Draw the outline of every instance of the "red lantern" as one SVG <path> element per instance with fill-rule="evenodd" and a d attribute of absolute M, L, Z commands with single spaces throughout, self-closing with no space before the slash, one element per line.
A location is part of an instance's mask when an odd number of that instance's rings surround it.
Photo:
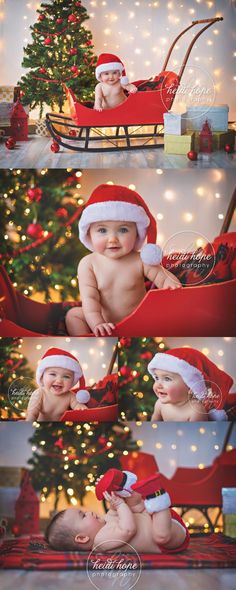
<path fill-rule="evenodd" d="M 13 526 L 15 534 L 39 534 L 39 500 L 35 492 L 31 483 L 29 474 L 27 471 L 24 476 L 21 489 L 20 494 L 16 501 L 15 510 L 15 521 Z"/>
<path fill-rule="evenodd" d="M 19 100 L 15 104 L 12 111 L 10 119 L 11 126 L 10 133 L 16 141 L 28 141 L 28 116 Z"/>
<path fill-rule="evenodd" d="M 200 146 L 199 151 L 203 153 L 211 153 L 213 150 L 213 138 L 211 130 L 207 120 L 206 120 L 199 135 Z"/>

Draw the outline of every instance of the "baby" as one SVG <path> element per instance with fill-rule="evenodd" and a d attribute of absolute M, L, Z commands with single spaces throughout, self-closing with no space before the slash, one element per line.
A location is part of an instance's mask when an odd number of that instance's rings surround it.
<path fill-rule="evenodd" d="M 59 421 L 64 412 L 69 409 L 78 410 L 82 410 L 88 408 L 85 404 L 90 398 L 90 394 L 85 390 L 81 390 L 76 393 L 70 390 L 79 381 L 80 386 L 84 387 L 85 383 L 81 367 L 79 362 L 73 355 L 66 351 L 58 348 L 49 348 L 39 362 L 36 372 L 36 380 L 39 387 L 32 394 L 29 401 L 26 414 L 26 421 Z M 84 401 L 85 403 L 79 403 Z"/>
<path fill-rule="evenodd" d="M 129 83 L 129 81 L 125 74 L 124 65 L 118 57 L 114 55 L 106 53 L 104 53 L 99 56 L 95 72 L 96 77 L 99 82 L 95 89 L 95 98 L 94 109 L 101 111 L 104 109 L 114 108 L 126 100 L 126 96 L 124 92 L 124 89 L 130 93 L 136 93 L 138 88 L 134 85 Z"/>
<path fill-rule="evenodd" d="M 137 192 L 122 186 L 105 184 L 97 187 L 90 197 L 80 219 L 79 226 L 79 233 L 80 241 L 93 253 L 84 257 L 78 265 L 78 278 L 82 307 L 73 307 L 66 315 L 66 326 L 69 334 L 75 336 L 86 334 L 92 331 L 97 336 L 111 335 L 116 323 L 134 311 L 146 294 L 144 276 L 159 288 L 164 289 L 181 287 L 179 280 L 160 265 L 161 259 L 160 247 L 156 245 L 156 222 L 144 201 Z M 141 253 L 137 251 L 142 247 L 146 237 L 148 242 L 142 249 Z"/>
<path fill-rule="evenodd" d="M 154 410 L 151 420 L 176 421 L 190 421 L 227 420 L 227 416 L 223 408 L 226 399 L 233 382 L 232 378 L 227 374 L 221 370 L 201 352 L 195 349 L 188 347 L 173 349 L 164 353 L 157 353 L 148 365 L 148 370 L 154 379 L 154 384 L 153 389 L 158 398 L 157 402 L 155 403 Z"/>
<path fill-rule="evenodd" d="M 101 477 L 96 486 L 96 494 L 99 500 L 104 498 L 110 502 L 110 510 L 102 518 L 93 512 L 83 511 L 74 508 L 70 508 L 57 514 L 50 523 L 46 533 L 46 540 L 54 549 L 65 550 L 84 550 L 89 551 L 93 549 L 103 553 L 118 549 L 127 553 L 134 552 L 156 553 L 181 551 L 187 548 L 189 541 L 189 534 L 183 520 L 175 511 L 170 509 L 170 497 L 161 486 L 159 473 L 138 482 L 136 475 L 130 472 L 122 472 L 116 469 L 109 469 L 105 475 Z"/>

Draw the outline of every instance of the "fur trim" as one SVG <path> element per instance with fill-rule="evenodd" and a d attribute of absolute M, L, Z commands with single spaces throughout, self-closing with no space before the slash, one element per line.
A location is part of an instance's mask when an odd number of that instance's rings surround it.
<path fill-rule="evenodd" d="M 119 70 L 122 74 L 122 72 L 124 69 L 124 65 L 120 62 L 109 62 L 100 65 L 96 67 L 95 71 L 95 75 L 97 80 L 100 81 L 100 77 L 101 73 L 106 72 L 112 70 Z"/>
<path fill-rule="evenodd" d="M 228 421 L 228 417 L 224 409 L 219 410 L 212 408 L 214 409 L 209 410 L 208 412 L 209 420 L 214 421 Z"/>
<path fill-rule="evenodd" d="M 75 396 L 77 401 L 84 404 L 88 403 L 88 402 L 90 399 L 90 393 L 86 390 L 81 389 L 81 390 L 78 391 Z"/>
<path fill-rule="evenodd" d="M 36 370 L 36 381 L 39 386 L 42 375 L 47 368 L 59 367 L 73 371 L 74 375 L 74 379 L 73 386 L 77 383 L 83 373 L 78 361 L 73 360 L 72 358 L 61 355 L 50 355 L 40 360 L 39 364 Z"/>
<path fill-rule="evenodd" d="M 137 477 L 133 472 L 125 471 L 123 469 L 123 472 L 127 477 L 124 487 L 124 489 L 118 492 L 116 492 L 117 495 L 121 497 L 130 497 L 132 493 L 132 488 L 131 486 L 137 481 Z"/>
<path fill-rule="evenodd" d="M 166 491 L 165 493 L 159 496 L 157 496 L 153 498 L 145 499 L 144 502 L 146 510 L 150 513 L 159 512 L 168 508 L 171 506 L 170 496 Z"/>
<path fill-rule="evenodd" d="M 189 363 L 182 359 L 179 359 L 173 355 L 169 354 L 161 353 L 157 353 L 148 365 L 148 370 L 150 374 L 154 377 L 155 375 L 154 370 L 158 369 L 176 373 L 180 375 L 185 383 L 199 400 L 203 400 L 207 394 L 207 390 L 203 374 L 202 375 L 201 371 Z"/>

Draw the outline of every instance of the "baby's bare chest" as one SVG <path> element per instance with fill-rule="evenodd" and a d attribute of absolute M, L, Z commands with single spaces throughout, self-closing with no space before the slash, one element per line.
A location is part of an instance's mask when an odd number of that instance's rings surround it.
<path fill-rule="evenodd" d="M 101 291 L 124 290 L 133 290 L 139 288 L 140 286 L 144 286 L 144 278 L 141 265 L 136 263 L 117 265 L 118 264 L 113 264 L 109 261 L 100 267 L 100 265 L 95 268 L 95 272 L 96 276 L 98 289 Z"/>
<path fill-rule="evenodd" d="M 123 91 L 123 90 L 120 84 L 111 86 L 105 84 L 103 85 L 102 86 L 102 91 L 104 98 L 111 97 L 115 97 L 125 93 Z"/>
<path fill-rule="evenodd" d="M 162 417 L 164 421 L 183 421 L 185 422 L 190 421 L 191 415 L 191 408 L 189 404 L 184 405 L 179 407 L 179 406 L 172 404 L 163 404 L 161 408 L 162 413 Z"/>

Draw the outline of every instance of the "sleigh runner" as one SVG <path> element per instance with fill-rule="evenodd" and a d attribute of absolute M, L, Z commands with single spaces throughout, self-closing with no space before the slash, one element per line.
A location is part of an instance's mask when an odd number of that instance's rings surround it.
<path fill-rule="evenodd" d="M 76 97 L 72 91 L 64 85 L 67 99 L 69 103 L 70 116 L 66 116 L 55 113 L 47 113 L 46 118 L 47 127 L 55 143 L 61 146 L 75 151 L 98 152 L 137 149 L 143 149 L 163 147 L 163 142 L 159 140 L 163 137 L 163 121 L 164 113 L 168 112 L 171 108 L 190 54 L 195 42 L 201 34 L 218 21 L 223 20 L 222 16 L 210 19 L 206 19 L 195 21 L 177 36 L 169 50 L 161 73 L 150 80 L 140 80 L 132 83 L 138 88 L 138 92 L 128 96 L 124 102 L 116 107 L 99 112 L 93 109 L 93 103 L 87 103 L 83 104 L 77 101 Z M 174 47 L 179 39 L 194 26 L 199 24 L 205 25 L 194 37 L 187 50 L 178 74 L 167 70 L 167 66 Z"/>

